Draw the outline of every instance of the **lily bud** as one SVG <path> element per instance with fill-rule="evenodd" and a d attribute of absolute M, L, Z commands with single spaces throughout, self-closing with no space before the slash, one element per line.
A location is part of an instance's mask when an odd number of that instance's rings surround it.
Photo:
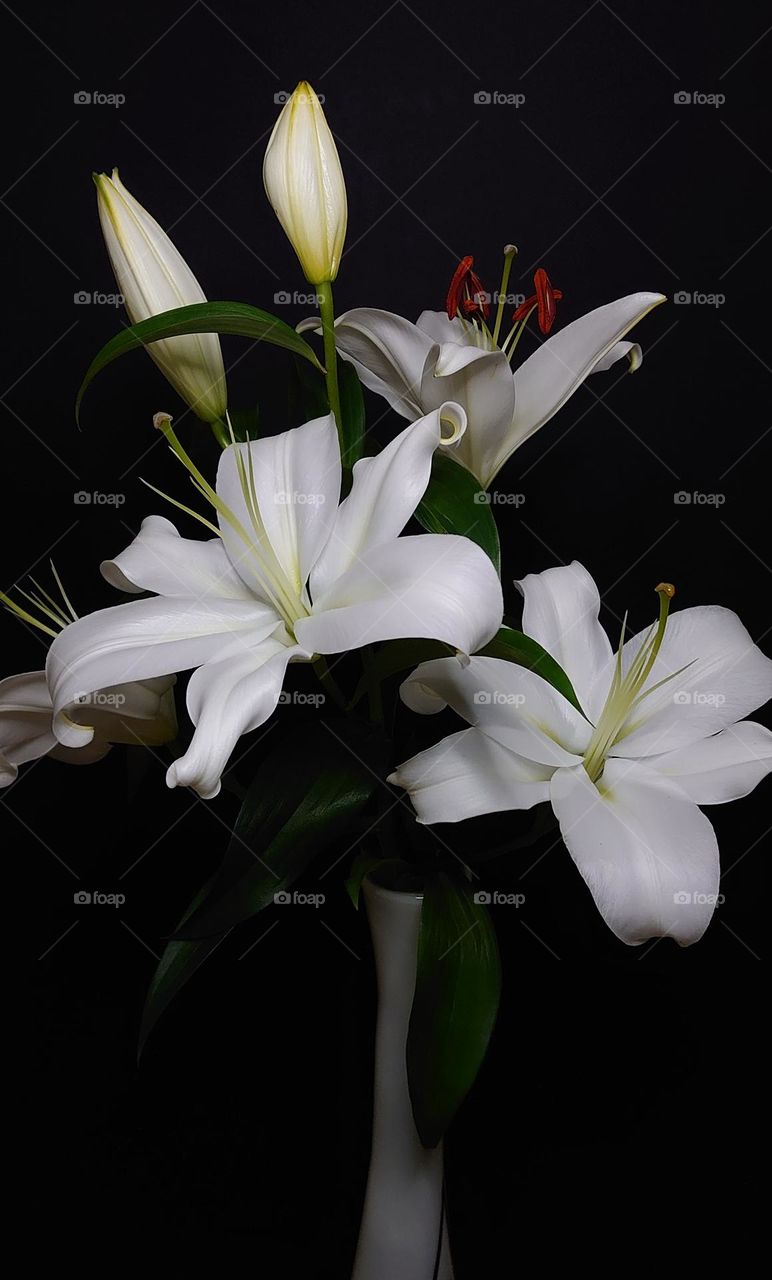
<path fill-rule="evenodd" d="M 135 324 L 168 310 L 207 301 L 204 292 L 187 264 L 163 229 L 127 190 L 114 168 L 112 175 L 95 174 L 100 222 L 113 269 L 130 320 Z M 166 339 L 149 344 L 147 350 L 164 375 L 197 416 L 208 423 L 223 419 L 227 406 L 225 375 L 219 339 L 216 334 L 203 333 Z"/>
<path fill-rule="evenodd" d="M 283 108 L 271 135 L 264 158 L 263 177 L 267 196 L 298 257 L 307 280 L 314 285 L 334 281 L 338 272 L 347 225 L 347 203 L 345 185 L 338 152 L 318 97 L 307 82 L 301 81 Z"/>

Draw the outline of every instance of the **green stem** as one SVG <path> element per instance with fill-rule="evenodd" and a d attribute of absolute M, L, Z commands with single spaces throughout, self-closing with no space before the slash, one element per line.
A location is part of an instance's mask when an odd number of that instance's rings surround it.
<path fill-rule="evenodd" d="M 231 443 L 230 435 L 227 426 L 220 418 L 210 423 L 212 431 L 217 441 L 223 449 L 227 448 Z"/>
<path fill-rule="evenodd" d="M 330 408 L 335 417 L 342 454 L 344 446 L 343 427 L 338 380 L 337 361 L 334 327 L 334 309 L 331 282 L 322 282 L 316 286 L 319 301 L 323 332 L 326 383 Z"/>

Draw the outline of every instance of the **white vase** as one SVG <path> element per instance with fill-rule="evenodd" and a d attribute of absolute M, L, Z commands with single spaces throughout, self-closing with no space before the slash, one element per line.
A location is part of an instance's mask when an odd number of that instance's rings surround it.
<path fill-rule="evenodd" d="M 364 881 L 363 892 L 374 950 L 378 993 L 375 1057 L 372 1149 L 364 1207 L 352 1280 L 454 1280 L 443 1206 L 443 1145 L 429 1151 L 422 1146 L 414 1123 L 407 1082 L 406 1043 L 416 977 L 417 951 L 422 895 L 386 889 L 368 878 Z"/>

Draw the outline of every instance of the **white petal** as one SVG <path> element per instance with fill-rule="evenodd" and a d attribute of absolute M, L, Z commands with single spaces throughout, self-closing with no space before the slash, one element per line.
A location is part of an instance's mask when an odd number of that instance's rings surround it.
<path fill-rule="evenodd" d="M 394 539 L 399 535 L 421 501 L 430 479 L 433 455 L 449 422 L 456 433 L 462 434 L 466 427 L 466 417 L 462 408 L 453 404 L 446 404 L 407 427 L 376 456 L 361 459 L 354 466 L 351 492 L 338 509 L 330 538 L 311 575 L 310 587 L 312 599 L 323 596 L 334 580 L 347 570 L 367 550 Z"/>
<path fill-rule="evenodd" d="M 173 740 L 177 733 L 177 726 L 173 689 L 176 679 L 173 674 L 144 681 L 135 681 L 97 690 L 66 708 L 67 718 L 73 725 L 90 728 L 94 733 L 92 744 L 100 740 L 103 744 L 158 745 Z"/>
<path fill-rule="evenodd" d="M 437 353 L 437 346 L 428 335 L 409 321 L 393 313 L 371 308 L 358 308 L 343 314 L 335 321 L 335 338 L 339 354 L 353 363 L 364 385 L 384 397 L 391 406 L 404 417 L 415 419 L 437 406 L 431 404 L 423 408 L 420 399 L 425 370 L 428 364 L 433 368 Z M 451 399 L 455 397 L 443 395 L 441 399 Z"/>
<path fill-rule="evenodd" d="M 434 378 L 451 376 L 467 369 L 478 360 L 483 359 L 496 351 L 489 348 L 481 348 L 470 344 L 462 345 L 455 341 L 441 344 L 434 370 Z"/>
<path fill-rule="evenodd" d="M 221 788 L 220 778 L 238 738 L 265 722 L 276 707 L 281 691 L 287 664 L 292 658 L 312 656 L 297 646 L 292 646 L 271 637 L 248 650 L 233 653 L 226 659 L 209 662 L 197 670 L 190 679 L 187 695 L 188 710 L 196 729 L 187 752 L 170 766 L 167 775 L 167 786 L 192 786 L 205 800 L 216 796 Z"/>
<path fill-rule="evenodd" d="M 477 477 L 483 487 L 487 487 L 497 470 L 499 457 L 511 436 L 516 400 L 515 383 L 509 363 L 501 351 L 475 352 L 472 361 L 458 371 L 440 375 L 436 367 L 428 366 L 422 382 L 421 401 L 425 412 L 447 399 L 462 404 L 467 413 L 468 428 L 452 451 L 455 457 Z M 459 347 L 458 353 L 471 350 Z"/>
<path fill-rule="evenodd" d="M 49 652 L 46 672 L 54 708 L 54 732 L 62 744 L 76 747 L 92 741 L 93 727 L 76 725 L 66 713 L 69 705 L 98 690 L 185 670 L 217 657 L 256 646 L 282 624 L 272 608 L 254 601 L 217 600 L 208 602 L 183 598 L 167 599 L 160 597 L 123 604 L 87 615 L 65 628 L 53 642 Z"/>
<path fill-rule="evenodd" d="M 483 814 L 514 809 L 527 809 L 549 798 L 549 778 L 552 770 L 522 759 L 473 727 L 452 735 L 400 765 L 387 781 L 408 790 L 420 823 L 455 822 Z"/>
<path fill-rule="evenodd" d="M 432 341 L 441 345 L 445 343 L 456 343 L 464 346 L 468 345 L 477 346 L 479 341 L 478 335 L 479 331 L 470 323 L 464 324 L 458 316 L 450 319 L 446 312 L 438 312 L 426 310 L 420 314 L 416 323 L 418 328 L 430 337 Z"/>
<path fill-rule="evenodd" d="M 365 551 L 351 569 L 332 583 L 330 589 L 314 603 L 313 615 L 296 622 L 295 631 L 298 641 L 308 649 L 323 654 L 334 653 L 393 638 L 431 638 L 440 640 L 463 652 L 473 652 L 488 642 L 501 625 L 503 603 L 500 582 L 488 555 L 467 539 L 453 535 L 424 535 L 403 537 Z"/>
<path fill-rule="evenodd" d="M 35 671 L 10 676 L 0 681 L 0 713 L 10 713 L 16 710 L 28 710 L 32 712 L 51 713 L 52 705 L 44 671 Z"/>
<path fill-rule="evenodd" d="M 253 599 L 253 594 L 232 567 L 220 538 L 202 541 L 183 538 L 172 523 L 164 517 L 154 515 L 143 520 L 139 533 L 126 549 L 111 560 L 103 561 L 100 567 L 104 578 L 117 589 L 133 593 L 149 591 L 168 596 L 208 596 L 247 600 Z"/>
<path fill-rule="evenodd" d="M 219 462 L 216 489 L 219 497 L 236 517 L 251 539 L 258 541 L 236 460 L 237 454 L 242 459 L 248 491 L 253 488 L 261 520 L 270 543 L 266 554 L 270 566 L 276 563 L 297 594 L 301 594 L 311 569 L 329 536 L 338 506 L 341 478 L 340 452 L 334 419 L 331 414 L 279 435 L 229 447 L 223 453 Z M 221 516 L 219 521 L 224 543 L 233 564 L 246 583 L 259 589 L 265 578 L 265 572 L 242 538 Z"/>
<path fill-rule="evenodd" d="M 502 745 L 526 759 L 553 768 L 571 766 L 580 760 L 591 738 L 591 726 L 560 693 L 539 676 L 518 664 L 499 659 L 477 656 L 463 663 L 454 658 L 438 659 L 420 665 L 403 684 L 400 693 L 405 704 L 421 713 L 432 712 L 447 704 L 468 723 L 479 728 Z"/>
<path fill-rule="evenodd" d="M 52 705 L 46 682 L 45 671 L 17 674 L 0 681 L 0 786 L 9 785 L 17 777 L 17 766 L 47 754 L 57 743 L 52 731 Z"/>
<path fill-rule="evenodd" d="M 621 359 L 627 358 L 630 373 L 635 372 L 641 366 L 643 358 L 641 348 L 639 344 L 627 341 L 623 341 L 615 344 L 602 359 L 597 362 L 592 369 L 592 373 L 606 372 Z"/>
<path fill-rule="evenodd" d="M 672 750 L 709 736 L 746 717 L 772 697 L 772 663 L 754 643 L 736 613 L 718 606 L 700 606 L 673 613 L 668 620 L 664 640 L 647 682 L 647 689 L 672 676 L 666 683 L 646 696 L 629 722 L 624 736 L 613 746 L 613 755 L 637 758 Z M 647 633 L 641 632 L 624 646 L 623 669 L 627 668 Z"/>
<path fill-rule="evenodd" d="M 634 946 L 654 937 L 671 936 L 684 946 L 699 940 L 707 927 L 717 899 L 719 880 L 719 861 L 716 837 L 710 822 L 678 786 L 638 763 L 610 760 L 605 765 L 602 791 L 592 784 L 582 764 L 570 770 L 557 770 L 551 781 L 551 798 L 565 844 L 589 888 L 606 923 L 623 942 Z"/>
<path fill-rule="evenodd" d="M 515 371 L 516 407 L 513 431 L 507 450 L 498 459 L 499 468 L 512 451 L 552 417 L 626 333 L 654 307 L 665 300 L 663 295 L 644 292 L 633 294 L 596 309 L 573 322 L 549 338 Z"/>
<path fill-rule="evenodd" d="M 648 767 L 675 781 L 695 803 L 702 805 L 723 803 L 746 796 L 772 769 L 772 731 L 752 721 L 744 721 L 721 731 L 713 736 L 659 756 L 649 757 L 646 762 Z"/>
<path fill-rule="evenodd" d="M 585 568 L 576 560 L 569 565 L 550 569 L 541 573 L 529 575 L 517 583 L 524 596 L 522 631 L 544 647 L 563 668 L 571 681 L 580 703 L 589 717 L 594 721 L 603 704 L 610 682 L 610 674 L 604 687 L 598 688 L 599 676 L 608 672 L 613 657 L 610 642 L 599 621 L 600 598 L 597 586 Z"/>

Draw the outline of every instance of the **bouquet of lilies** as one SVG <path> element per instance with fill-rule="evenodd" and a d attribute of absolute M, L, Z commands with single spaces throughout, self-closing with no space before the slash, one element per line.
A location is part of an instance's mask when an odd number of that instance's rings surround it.
<path fill-rule="evenodd" d="M 408 1062 L 415 1124 L 425 1146 L 435 1146 L 475 1077 L 494 1025 L 500 978 L 495 936 L 484 898 L 437 843 L 422 841 L 416 824 L 456 823 L 477 815 L 551 805 L 566 847 L 608 927 L 628 946 L 666 935 L 685 946 L 699 940 L 710 920 L 719 887 L 719 855 L 713 827 L 699 807 L 742 797 L 772 768 L 772 733 L 745 718 L 772 695 L 772 667 L 734 613 L 716 605 L 673 611 L 674 586 L 660 582 L 649 628 L 609 638 L 599 621 L 600 594 L 588 569 L 575 561 L 516 582 L 523 606 L 520 629 L 504 622 L 506 582 L 489 488 L 519 446 L 551 419 L 587 377 L 621 361 L 638 370 L 642 350 L 625 336 L 663 297 L 646 291 L 615 300 L 560 328 L 556 322 L 561 293 L 539 268 L 531 296 L 507 312 L 507 287 L 516 248 L 506 245 L 500 289 L 489 295 L 467 256 L 452 274 L 444 311 L 424 311 L 416 321 L 366 306 L 335 316 L 332 289 L 341 265 L 347 226 L 346 187 L 335 143 L 314 90 L 302 82 L 280 112 L 264 156 L 264 188 L 318 301 L 318 312 L 294 328 L 273 314 L 244 302 L 211 302 L 166 233 L 114 174 L 95 176 L 102 231 L 131 323 L 94 358 L 79 394 L 111 362 L 141 346 L 222 449 L 214 475 L 196 461 L 198 425 L 177 430 L 172 415 L 158 411 L 152 420 L 181 466 L 179 485 L 161 495 L 130 544 L 100 565 L 117 603 L 78 618 L 60 581 L 1 596 L 7 608 L 51 638 L 46 668 L 0 681 L 0 785 L 12 783 L 20 766 L 44 754 L 75 764 L 97 762 L 115 743 L 168 745 L 168 787 L 189 787 L 214 803 L 237 742 L 273 717 L 294 664 L 306 664 L 319 684 L 318 713 L 282 740 L 274 740 L 246 790 L 231 846 L 173 931 L 149 990 L 141 1037 L 227 931 L 276 901 L 321 853 L 336 846 L 355 853 L 346 887 L 356 903 L 362 878 L 375 871 L 423 892 L 421 940 Z M 302 425 L 270 435 L 229 406 L 219 334 L 239 335 L 284 349 L 294 360 L 294 387 L 304 406 Z M 457 716 L 457 730 L 407 760 L 400 755 L 393 728 L 447 708 Z M 363 385 L 398 414 L 382 448 L 366 428 Z M 187 729 L 177 725 L 174 685 L 187 672 Z M 534 354 L 521 360 L 520 339 L 530 324 L 540 339 Z M 195 538 L 179 531 L 178 522 L 203 525 Z M 453 946 L 453 966 L 439 963 Z"/>

